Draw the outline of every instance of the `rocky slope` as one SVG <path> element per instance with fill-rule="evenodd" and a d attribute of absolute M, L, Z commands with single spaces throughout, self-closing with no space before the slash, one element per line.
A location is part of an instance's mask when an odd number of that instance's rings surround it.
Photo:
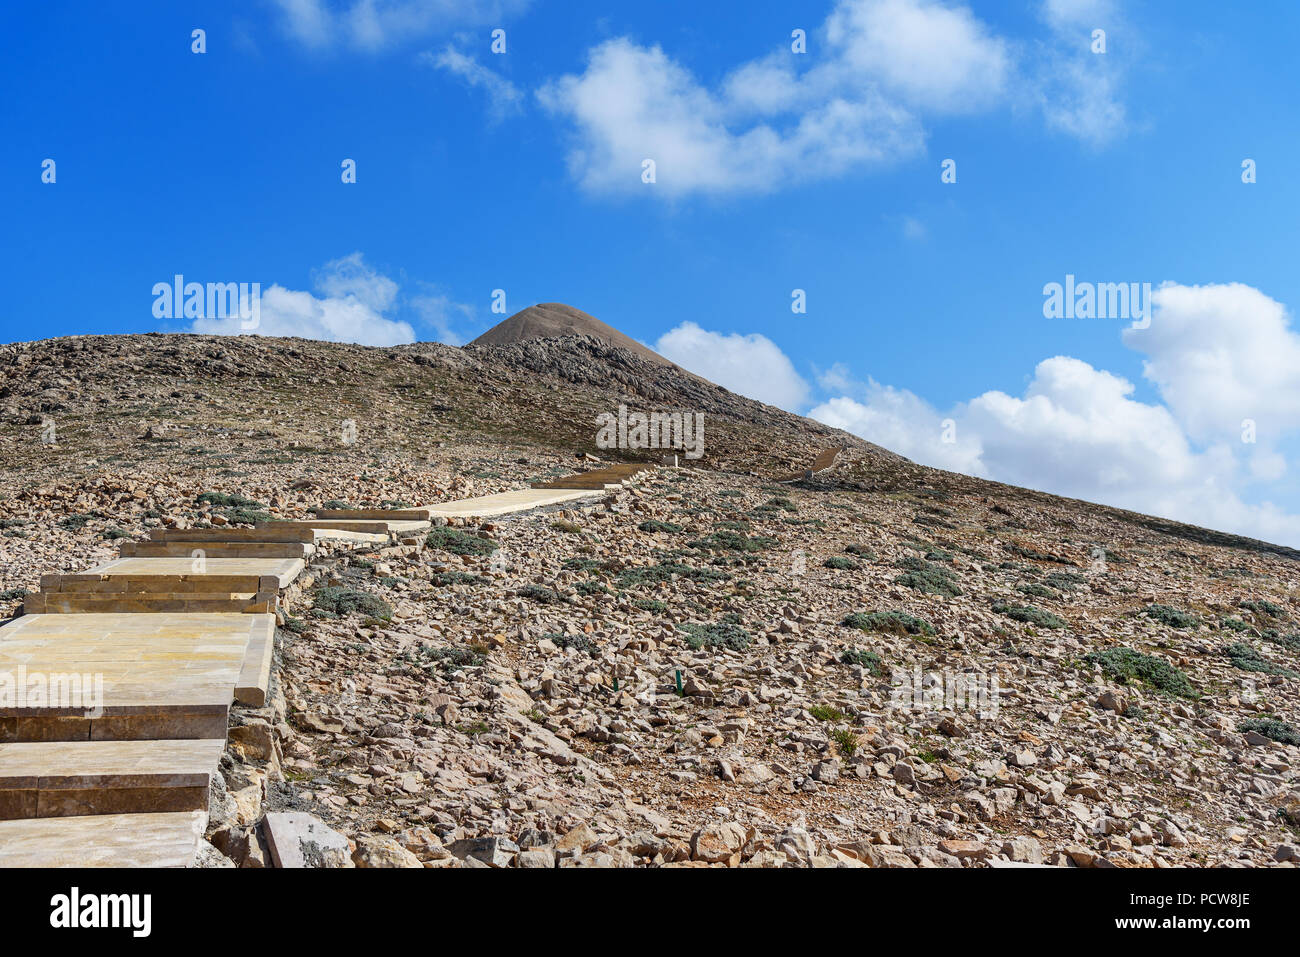
<path fill-rule="evenodd" d="M 352 839 L 361 865 L 987 866 L 1012 861 L 1072 866 L 1295 865 L 1300 809 L 1295 729 L 1300 723 L 1300 558 L 1293 550 L 923 468 L 859 440 L 752 402 L 589 336 L 456 349 L 431 344 L 385 349 L 255 338 L 91 337 L 0 347 L 0 612 L 45 571 L 80 569 L 114 554 L 116 535 L 142 536 L 150 526 L 249 520 L 261 512 L 295 518 L 330 500 L 375 506 L 467 497 L 574 470 L 574 452 L 595 453 L 593 417 L 619 403 L 706 412 L 707 456 L 690 468 L 665 468 L 583 507 L 496 520 L 369 552 L 322 553 L 311 569 L 315 587 L 282 628 L 277 690 L 270 708 L 237 713 L 210 836 L 229 857 L 251 867 L 264 859 L 253 825 L 264 808 L 306 808 Z M 834 467 L 811 482 L 776 486 L 767 478 L 803 467 L 826 445 L 848 446 Z M 207 491 L 243 495 L 256 505 L 200 504 Z M 328 587 L 375 598 L 350 611 Z"/>

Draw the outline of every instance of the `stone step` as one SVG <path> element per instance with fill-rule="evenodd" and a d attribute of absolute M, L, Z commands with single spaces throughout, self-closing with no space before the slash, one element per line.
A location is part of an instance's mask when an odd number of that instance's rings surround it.
<path fill-rule="evenodd" d="M 599 490 L 529 489 L 497 493 L 491 495 L 456 501 L 428 507 L 434 517 L 482 518 L 524 511 L 541 507 L 584 499 L 601 494 Z"/>
<path fill-rule="evenodd" d="M 24 601 L 24 615 L 137 614 L 274 614 L 278 606 L 278 592 L 235 593 L 211 592 L 175 592 L 120 594 L 101 594 L 71 591 L 50 591 L 29 595 Z"/>
<path fill-rule="evenodd" d="M 266 694 L 267 659 L 276 621 L 271 614 L 221 614 L 87 613 L 74 615 L 40 614 L 24 616 L 0 627 L 0 685 L 28 689 L 50 688 L 50 695 L 36 697 L 30 689 L 21 700 L 0 701 L 0 742 L 225 738 L 229 706 L 237 693 L 255 699 Z"/>
<path fill-rule="evenodd" d="M 258 558 L 305 559 L 313 555 L 317 549 L 313 544 L 301 542 L 190 542 L 186 541 L 166 542 L 149 541 L 145 542 L 124 541 L 120 547 L 120 556 L 125 557 L 154 558 L 168 557 L 177 558 L 195 558 L 195 552 L 201 552 L 205 558 Z"/>
<path fill-rule="evenodd" d="M 249 558 L 207 557 L 197 558 L 160 557 L 154 558 L 133 557 L 119 558 L 82 572 L 42 575 L 41 586 L 43 590 L 114 592 L 215 591 L 244 592 L 275 591 L 288 585 L 306 568 L 302 558 Z"/>
<path fill-rule="evenodd" d="M 177 812 L 120 814 L 0 821 L 0 861 L 4 866 L 16 868 L 93 867 L 192 867 L 207 821 L 206 810 Z"/>
<path fill-rule="evenodd" d="M 815 458 L 810 468 L 804 471 L 783 475 L 772 480 L 778 483 L 785 484 L 810 479 L 818 473 L 831 467 L 835 462 L 839 454 L 844 451 L 843 447 L 833 447 L 822 450 Z"/>
<path fill-rule="evenodd" d="M 654 466 L 646 463 L 621 463 L 612 466 L 545 481 L 531 483 L 531 487 L 535 489 L 608 489 L 621 487 L 627 480 Z"/>
<path fill-rule="evenodd" d="M 309 523 L 288 523 L 273 525 L 265 525 L 254 528 L 225 528 L 177 530 L 165 529 L 154 529 L 149 533 L 153 541 L 245 543 L 250 542 L 297 543 L 310 544 L 323 541 L 349 542 L 359 544 L 380 544 L 388 542 L 390 537 L 386 531 L 368 532 L 352 529 L 337 529 L 314 527 Z"/>
<path fill-rule="evenodd" d="M 430 523 L 427 519 L 419 520 L 390 520 L 318 518 L 313 520 L 298 522 L 271 522 L 263 527 L 276 528 L 285 526 L 296 527 L 308 527 L 316 531 L 335 532 L 352 532 L 364 534 L 384 534 L 428 530 Z"/>
<path fill-rule="evenodd" d="M 0 820 L 81 816 L 87 815 L 207 810 L 210 778 L 225 748 L 223 739 L 197 739 L 189 740 L 65 741 L 0 744 Z"/>
<path fill-rule="evenodd" d="M 255 528 L 238 527 L 208 528 L 182 530 L 161 528 L 152 529 L 149 534 L 151 541 L 199 543 L 212 542 L 227 543 L 313 543 L 318 538 L 310 526 L 281 526 L 259 526 Z"/>
<path fill-rule="evenodd" d="M 352 520 L 375 521 L 428 521 L 430 516 L 428 508 L 390 509 L 346 509 L 319 509 L 314 512 L 314 520 Z"/>

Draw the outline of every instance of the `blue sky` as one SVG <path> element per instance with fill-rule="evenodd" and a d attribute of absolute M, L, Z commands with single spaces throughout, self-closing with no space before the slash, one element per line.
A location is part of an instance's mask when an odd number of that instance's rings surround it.
<path fill-rule="evenodd" d="M 6 301 L 0 312 L 0 339 L 11 341 L 90 332 L 239 331 L 229 320 L 155 317 L 153 287 L 179 273 L 192 282 L 261 282 L 263 334 L 299 334 L 383 344 L 420 339 L 465 342 L 503 317 L 491 313 L 493 290 L 504 289 L 508 312 L 542 300 L 572 303 L 728 387 L 853 430 L 919 461 L 1300 545 L 1300 334 L 1297 330 L 1300 145 L 1295 4 L 1125 3 L 1120 0 L 874 1 L 616 4 L 545 0 L 268 0 L 249 3 L 7 6 L 1 14 L 5 100 L 0 170 Z M 1127 319 L 1045 319 L 1043 287 L 1073 273 L 1080 281 L 1150 283 L 1155 293 L 1151 328 L 1126 332 Z M 794 289 L 806 291 L 807 313 L 790 311 Z M 356 160 L 356 183 L 341 182 L 343 160 Z M 956 161 L 956 183 L 941 182 L 943 160 Z M 806 53 L 792 51 L 794 29 L 806 31 Z M 203 29 L 206 53 L 193 52 L 192 30 Z M 643 159 L 655 159 L 655 182 L 643 182 Z M 1245 159 L 1255 161 L 1256 183 L 1242 182 Z M 44 160 L 54 159 L 54 183 L 41 181 Z M 505 31 L 505 53 L 491 50 L 496 29 Z"/>

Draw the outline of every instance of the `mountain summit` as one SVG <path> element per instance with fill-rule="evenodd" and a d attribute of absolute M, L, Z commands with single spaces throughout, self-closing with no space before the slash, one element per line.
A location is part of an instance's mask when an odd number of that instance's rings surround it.
<path fill-rule="evenodd" d="M 484 346 L 509 345 L 529 340 L 571 336 L 590 336 L 634 354 L 658 365 L 670 366 L 675 365 L 662 356 L 598 319 L 576 308 L 560 303 L 543 303 L 528 307 L 507 318 L 472 341 L 469 345 Z"/>

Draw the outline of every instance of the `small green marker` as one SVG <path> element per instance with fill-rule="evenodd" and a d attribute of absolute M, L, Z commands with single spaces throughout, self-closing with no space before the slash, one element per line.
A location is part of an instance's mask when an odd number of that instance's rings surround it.
<path fill-rule="evenodd" d="M 619 690 L 619 686 L 617 677 L 614 677 L 613 682 L 613 691 L 617 692 Z"/>
<path fill-rule="evenodd" d="M 681 673 L 680 669 L 675 670 L 676 688 L 679 697 L 684 695 L 682 683 Z"/>

